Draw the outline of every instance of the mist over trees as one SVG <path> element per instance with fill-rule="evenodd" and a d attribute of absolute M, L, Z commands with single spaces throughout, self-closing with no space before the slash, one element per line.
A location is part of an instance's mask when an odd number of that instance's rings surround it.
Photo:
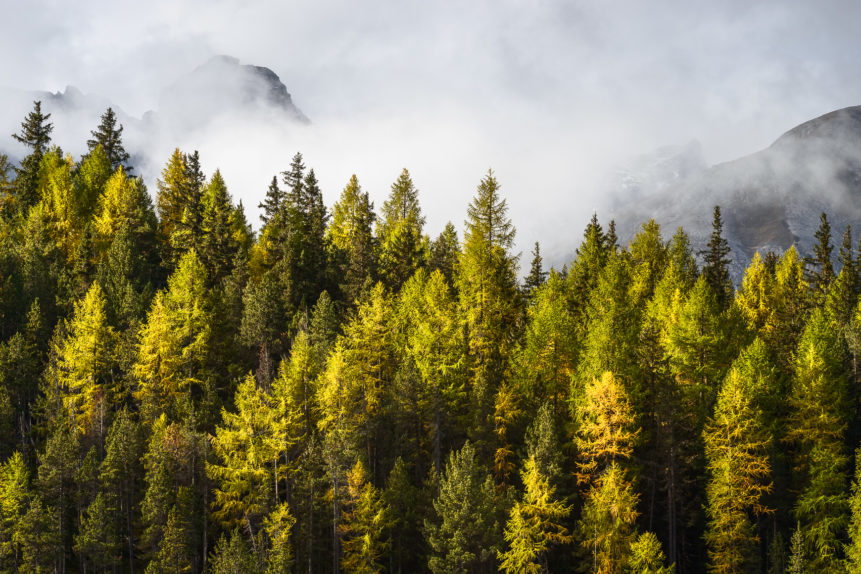
<path fill-rule="evenodd" d="M 813 252 L 755 255 L 737 290 L 729 279 L 729 251 L 718 206 L 706 250 L 696 255 L 685 232 L 645 221 L 629 245 L 619 245 L 614 223 L 592 217 L 568 266 L 546 270 L 537 243 L 528 262 L 513 252 L 515 229 L 500 182 L 490 170 L 478 182 L 462 228 L 450 223 L 435 237 L 426 230 L 418 183 L 403 169 L 378 212 L 355 174 L 328 208 L 314 170 L 298 152 L 259 194 L 263 225 L 255 232 L 218 171 L 204 174 L 198 152 L 177 149 L 165 162 L 152 197 L 122 147 L 122 128 L 109 108 L 87 142 L 88 153 L 76 160 L 51 142 L 52 122 L 37 102 L 14 137 L 30 150 L 18 166 L 0 156 L 0 514 L 0 570 L 12 572 L 435 572 L 558 572 L 645 573 L 856 571 L 861 563 L 861 471 L 856 460 L 861 434 L 858 356 L 861 345 L 861 267 L 849 227 L 836 251 L 827 215 L 821 216 Z"/>

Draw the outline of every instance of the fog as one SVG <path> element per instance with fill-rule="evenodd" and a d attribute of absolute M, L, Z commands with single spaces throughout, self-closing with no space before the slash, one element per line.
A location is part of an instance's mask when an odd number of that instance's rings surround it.
<path fill-rule="evenodd" d="M 141 154 L 137 166 L 151 187 L 173 148 L 199 149 L 206 172 L 220 168 L 235 199 L 243 201 L 252 222 L 271 176 L 287 168 L 293 153 L 300 150 L 319 176 L 327 204 L 332 205 L 353 172 L 379 208 L 403 166 L 409 169 L 419 190 L 432 237 L 451 219 L 461 229 L 467 206 L 481 177 L 492 167 L 507 198 L 525 259 L 537 239 L 554 264 L 569 259 L 590 214 L 606 211 L 607 173 L 630 158 L 668 144 L 699 140 L 705 161 L 711 165 L 763 149 L 793 125 L 834 109 L 861 103 L 861 76 L 854 73 L 861 40 L 853 26 L 861 16 L 861 4 L 850 2 L 607 2 L 539 1 L 417 2 L 162 0 L 146 3 L 79 1 L 73 10 L 56 0 L 39 0 L 10 7 L 0 25 L 0 47 L 6 55 L 0 97 L 0 128 L 13 132 L 27 111 L 20 96 L 30 90 L 62 91 L 69 84 L 122 110 L 131 149 Z M 149 110 L 158 111 L 163 90 L 217 54 L 233 55 L 243 63 L 267 67 L 277 73 L 311 124 L 288 123 L 264 113 L 224 113 L 193 129 L 172 130 L 165 126 L 137 137 L 132 126 Z M 66 150 L 79 155 L 100 111 L 94 102 L 88 114 L 55 115 L 55 141 Z M 0 146 L 16 153 L 11 141 Z"/>

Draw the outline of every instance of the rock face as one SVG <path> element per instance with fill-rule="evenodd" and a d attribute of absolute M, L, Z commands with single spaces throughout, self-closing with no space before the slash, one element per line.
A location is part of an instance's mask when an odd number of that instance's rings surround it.
<path fill-rule="evenodd" d="M 803 254 L 810 253 L 820 213 L 825 212 L 831 221 L 833 241 L 837 245 L 847 224 L 853 224 L 857 238 L 861 221 L 861 106 L 838 110 L 804 123 L 783 134 L 768 148 L 754 154 L 708 168 L 692 169 L 683 178 L 670 170 L 663 175 L 652 173 L 649 177 L 627 176 L 629 180 L 645 181 L 634 198 L 621 191 L 611 211 L 623 239 L 630 239 L 643 221 L 651 217 L 661 223 L 667 237 L 680 225 L 687 229 L 696 250 L 704 247 L 711 229 L 712 207 L 721 205 L 727 238 L 733 251 L 733 277 L 739 282 L 743 271 L 755 252 L 782 252 L 794 244 Z M 667 166 L 675 163 L 665 160 Z"/>
<path fill-rule="evenodd" d="M 240 64 L 238 59 L 227 56 L 217 56 L 163 90 L 160 95 L 157 115 L 160 123 L 172 126 L 173 131 L 185 131 L 198 128 L 224 115 L 249 114 L 255 115 L 264 114 L 279 115 L 301 123 L 309 123 L 308 118 L 295 106 L 287 89 L 278 76 L 269 68 Z"/>

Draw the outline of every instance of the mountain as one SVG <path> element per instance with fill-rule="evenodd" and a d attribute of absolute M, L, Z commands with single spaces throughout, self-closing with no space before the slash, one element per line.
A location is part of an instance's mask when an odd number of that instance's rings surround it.
<path fill-rule="evenodd" d="M 74 154 L 81 154 L 90 131 L 98 125 L 100 116 L 108 106 L 113 108 L 124 128 L 124 138 L 127 150 L 137 159 L 156 167 L 164 161 L 164 157 L 146 158 L 162 141 L 169 140 L 173 146 L 177 137 L 200 131 L 222 120 L 277 122 L 287 124 L 306 124 L 310 121 L 293 102 L 290 94 L 280 78 L 269 68 L 243 64 L 230 56 L 217 56 L 161 90 L 157 108 L 138 118 L 125 113 L 116 103 L 101 95 L 84 93 L 73 85 L 57 92 L 0 88 L 0 135 L 18 133 L 21 122 L 32 109 L 33 100 L 41 100 L 44 113 L 51 113 L 54 126 L 53 140 Z M 24 150 L 8 137 L 0 137 L 0 151 L 16 161 Z"/>
<path fill-rule="evenodd" d="M 714 205 L 721 205 L 727 239 L 733 251 L 732 274 L 737 283 L 755 251 L 782 253 L 794 244 L 804 255 L 811 251 L 815 232 L 822 211 L 828 215 L 832 228 L 833 241 L 838 244 L 845 225 L 861 223 L 861 105 L 835 111 L 801 124 L 782 135 L 769 147 L 759 152 L 728 162 L 709 167 L 696 166 L 695 154 L 688 146 L 663 159 L 646 164 L 649 169 L 634 167 L 622 172 L 612 202 L 611 217 L 615 218 L 621 239 L 631 239 L 641 223 L 651 217 L 658 221 L 669 235 L 680 225 L 688 231 L 695 249 L 703 249 L 711 231 L 712 209 Z M 691 168 L 681 174 L 679 165 Z"/>
<path fill-rule="evenodd" d="M 181 133 L 203 127 L 215 119 L 228 115 L 274 115 L 307 125 L 310 121 L 293 102 L 291 96 L 277 74 L 268 68 L 238 63 L 238 59 L 228 56 L 216 56 L 161 91 L 156 117 L 161 124 L 170 126 L 173 131 Z"/>

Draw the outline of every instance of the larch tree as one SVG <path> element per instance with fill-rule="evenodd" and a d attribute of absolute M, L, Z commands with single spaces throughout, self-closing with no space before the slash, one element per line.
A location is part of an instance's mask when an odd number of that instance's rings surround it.
<path fill-rule="evenodd" d="M 500 184 L 490 170 L 478 186 L 476 194 L 468 207 L 462 255 L 459 263 L 457 285 L 460 297 L 461 316 L 465 326 L 471 365 L 473 423 L 471 433 L 479 449 L 486 449 L 490 444 L 493 422 L 493 402 L 513 350 L 512 328 L 519 312 L 519 293 L 516 280 L 517 258 L 511 254 L 515 233 L 514 226 L 508 216 L 508 207 L 500 192 Z"/>
<path fill-rule="evenodd" d="M 156 295 L 145 324 L 141 327 L 140 344 L 132 371 L 137 384 L 134 397 L 141 402 L 141 410 L 144 420 L 153 420 L 163 413 L 167 413 L 171 420 L 178 420 L 189 413 L 190 408 L 203 407 L 213 399 L 212 377 L 209 372 L 211 328 L 210 306 L 206 284 L 207 272 L 193 250 L 186 253 L 169 279 L 167 289 Z M 211 412 L 203 412 L 204 417 L 215 415 Z"/>
<path fill-rule="evenodd" d="M 845 356 L 845 345 L 839 340 L 825 314 L 817 309 L 811 316 L 799 343 L 789 402 L 790 409 L 786 438 L 795 448 L 796 481 L 799 492 L 793 513 L 804 530 L 804 546 L 812 553 L 810 565 L 819 571 L 838 571 L 841 552 L 841 536 L 849 521 L 849 510 L 845 494 L 848 481 L 849 456 L 846 450 L 845 440 L 849 419 L 848 386 L 841 359 Z"/>
<path fill-rule="evenodd" d="M 578 342 L 576 338 L 576 327 L 565 301 L 565 280 L 553 270 L 545 283 L 531 292 L 532 303 L 527 310 L 527 318 L 523 342 L 516 355 L 515 367 L 519 378 L 519 391 L 530 405 L 537 406 L 549 400 L 555 414 L 563 409 L 569 396 L 571 381 L 576 372 L 578 355 Z"/>
<path fill-rule="evenodd" d="M 758 540 L 754 520 L 756 516 L 772 511 L 764 505 L 763 495 L 771 490 L 771 470 L 768 452 L 772 439 L 760 403 L 760 394 L 767 389 L 757 388 L 758 380 L 748 378 L 750 369 L 740 363 L 748 360 L 744 352 L 725 379 L 718 397 L 714 415 L 708 422 L 704 431 L 705 450 L 710 478 L 706 489 L 708 522 L 705 538 L 709 548 L 709 569 L 713 572 L 735 572 L 752 571 L 758 567 Z"/>
<path fill-rule="evenodd" d="M 450 439 L 462 410 L 461 406 L 465 398 L 464 370 L 465 362 L 460 325 L 457 316 L 457 304 L 441 271 L 435 271 L 431 274 L 420 272 L 407 281 L 400 294 L 397 312 L 403 336 L 402 344 L 405 352 L 412 360 L 421 378 L 421 383 L 414 393 L 401 393 L 394 400 L 404 400 L 403 411 L 411 412 L 415 424 L 411 425 L 417 455 L 422 451 L 423 429 L 430 426 L 430 450 L 436 474 L 442 471 L 443 446 Z M 421 465 L 421 456 L 416 456 L 416 463 Z"/>
<path fill-rule="evenodd" d="M 571 512 L 571 508 L 555 497 L 555 488 L 550 485 L 548 478 L 540 472 L 534 458 L 530 457 L 526 462 L 522 473 L 524 492 L 522 500 L 515 502 L 510 512 L 504 535 L 508 548 L 505 553 L 499 552 L 500 569 L 508 573 L 518 573 L 527 572 L 540 573 L 549 571 L 546 554 L 551 545 L 571 543 L 574 539 L 562 523 Z"/>
<path fill-rule="evenodd" d="M 108 324 L 105 312 L 105 299 L 99 284 L 95 282 L 84 298 L 76 304 L 74 314 L 68 326 L 66 337 L 57 350 L 57 361 L 52 373 L 47 374 L 50 380 L 55 380 L 58 386 L 57 390 L 72 428 L 80 435 L 98 439 L 104 438 L 108 429 L 111 406 L 117 399 L 116 393 L 120 391 L 115 380 L 116 357 L 116 333 Z"/>
<path fill-rule="evenodd" d="M 390 521 L 388 508 L 379 490 L 371 484 L 362 462 L 358 461 L 347 474 L 347 497 L 339 529 L 343 551 L 341 565 L 345 572 L 360 574 L 371 574 L 382 571 L 382 561 L 390 546 L 390 542 L 385 535 Z"/>

